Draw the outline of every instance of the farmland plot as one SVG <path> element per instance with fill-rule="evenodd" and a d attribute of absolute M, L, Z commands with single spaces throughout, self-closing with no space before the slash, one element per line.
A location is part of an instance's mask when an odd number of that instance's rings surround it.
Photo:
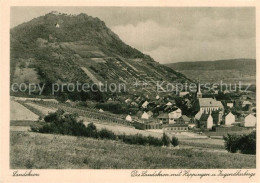
<path fill-rule="evenodd" d="M 10 103 L 10 120 L 27 120 L 34 121 L 38 120 L 38 115 L 35 114 L 31 111 L 22 105 L 16 102 L 11 100 Z"/>
<path fill-rule="evenodd" d="M 46 115 L 52 112 L 55 112 L 56 110 L 57 109 L 49 108 L 45 107 L 37 105 L 38 104 L 30 103 L 25 103 L 28 105 L 40 111 L 44 114 Z"/>

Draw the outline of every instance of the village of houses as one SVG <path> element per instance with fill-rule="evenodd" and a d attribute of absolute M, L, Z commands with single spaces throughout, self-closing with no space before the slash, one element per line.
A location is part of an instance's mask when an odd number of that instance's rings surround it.
<path fill-rule="evenodd" d="M 183 114 L 181 107 L 177 106 L 175 100 L 163 97 L 157 95 L 153 98 L 145 97 L 147 98 L 136 97 L 133 99 L 127 98 L 124 102 L 130 105 L 138 106 L 140 110 L 135 114 L 130 114 L 126 116 L 125 120 L 134 123 L 136 127 L 140 129 L 161 132 L 163 132 L 169 135 L 174 135 L 189 132 L 193 132 L 200 133 L 208 131 L 217 132 L 221 132 L 224 134 L 231 132 L 250 131 L 255 129 L 257 120 L 256 119 L 256 106 L 254 92 L 232 92 L 224 91 L 223 94 L 229 96 L 227 100 L 216 100 L 217 91 L 209 97 L 205 97 L 199 86 L 198 90 L 195 94 L 188 92 L 180 92 L 178 97 L 183 99 L 182 100 L 186 108 L 190 108 L 194 114 Z M 112 101 L 111 97 L 107 102 Z"/>

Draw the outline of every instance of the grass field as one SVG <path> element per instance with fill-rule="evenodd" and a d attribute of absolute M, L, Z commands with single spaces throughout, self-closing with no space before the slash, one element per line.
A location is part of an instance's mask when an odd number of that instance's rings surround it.
<path fill-rule="evenodd" d="M 186 139 L 184 140 L 180 140 L 180 142 L 182 145 L 186 145 L 188 146 L 204 148 L 217 149 L 224 150 L 224 140 L 220 139 L 188 139 L 190 140 Z"/>
<path fill-rule="evenodd" d="M 18 120 L 16 121 L 10 121 L 10 126 L 30 126 L 35 124 L 37 122 L 35 121 L 30 121 L 22 120 Z"/>
<path fill-rule="evenodd" d="M 244 134 L 249 134 L 249 133 L 253 131 L 249 129 L 247 129 L 245 128 L 245 130 L 237 131 L 220 132 L 208 131 L 203 132 L 203 134 L 205 134 L 207 136 L 214 136 L 212 137 L 217 136 L 222 137 L 227 135 L 228 134 L 235 134 L 239 135 Z"/>
<path fill-rule="evenodd" d="M 108 140 L 101 140 L 82 137 L 65 136 L 59 135 L 32 133 L 31 132 L 11 132 L 10 138 L 10 167 L 13 169 L 69 169 L 124 169 L 148 168 L 152 169 L 157 168 L 209 168 L 255 168 L 256 164 L 256 157 L 247 155 L 213 152 L 194 151 L 190 149 L 173 149 L 158 147 L 135 145 L 128 145 L 121 142 Z"/>
<path fill-rule="evenodd" d="M 34 121 L 38 120 L 39 117 L 31 111 L 22 105 L 17 102 L 11 100 L 10 103 L 10 119 L 13 120 L 27 120 Z"/>

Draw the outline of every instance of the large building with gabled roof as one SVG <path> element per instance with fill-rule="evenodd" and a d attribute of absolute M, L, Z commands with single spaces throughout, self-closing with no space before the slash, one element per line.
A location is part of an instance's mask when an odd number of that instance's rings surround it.
<path fill-rule="evenodd" d="M 199 103 L 200 111 L 201 113 L 205 113 L 203 112 L 207 113 L 218 110 L 223 110 L 224 108 L 222 103 L 220 102 L 222 101 L 217 101 L 216 99 L 210 98 L 199 98 L 198 101 L 199 99 Z"/>

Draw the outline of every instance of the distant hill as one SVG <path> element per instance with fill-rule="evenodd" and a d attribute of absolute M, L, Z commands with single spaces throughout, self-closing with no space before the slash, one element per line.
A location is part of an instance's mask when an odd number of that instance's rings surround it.
<path fill-rule="evenodd" d="M 165 65 L 177 71 L 182 73 L 188 77 L 188 78 L 192 78 L 196 80 L 199 78 L 203 81 L 218 82 L 221 80 L 229 82 L 239 81 L 239 80 L 243 82 L 255 83 L 256 77 L 256 60 L 254 59 L 232 59 L 228 60 L 205 61 L 184 62 L 180 62 L 167 64 Z"/>
<path fill-rule="evenodd" d="M 137 80 L 146 80 L 152 82 L 161 80 L 168 81 L 183 81 L 188 80 L 184 75 L 156 62 L 149 56 L 126 44 L 99 19 L 84 14 L 74 15 L 70 15 L 54 12 L 52 12 L 12 28 L 10 32 L 11 36 L 10 40 L 11 44 L 11 83 L 16 82 L 20 83 L 23 82 L 46 83 L 48 87 L 50 83 L 65 83 L 78 81 L 82 83 L 111 82 L 122 82 L 131 85 Z M 136 91 L 133 87 L 131 92 L 136 93 L 140 92 L 142 94 L 151 92 L 155 93 L 154 88 L 147 88 L 146 90 Z M 89 96 L 83 93 L 81 98 L 77 95 L 82 100 L 92 96 L 91 92 Z"/>

